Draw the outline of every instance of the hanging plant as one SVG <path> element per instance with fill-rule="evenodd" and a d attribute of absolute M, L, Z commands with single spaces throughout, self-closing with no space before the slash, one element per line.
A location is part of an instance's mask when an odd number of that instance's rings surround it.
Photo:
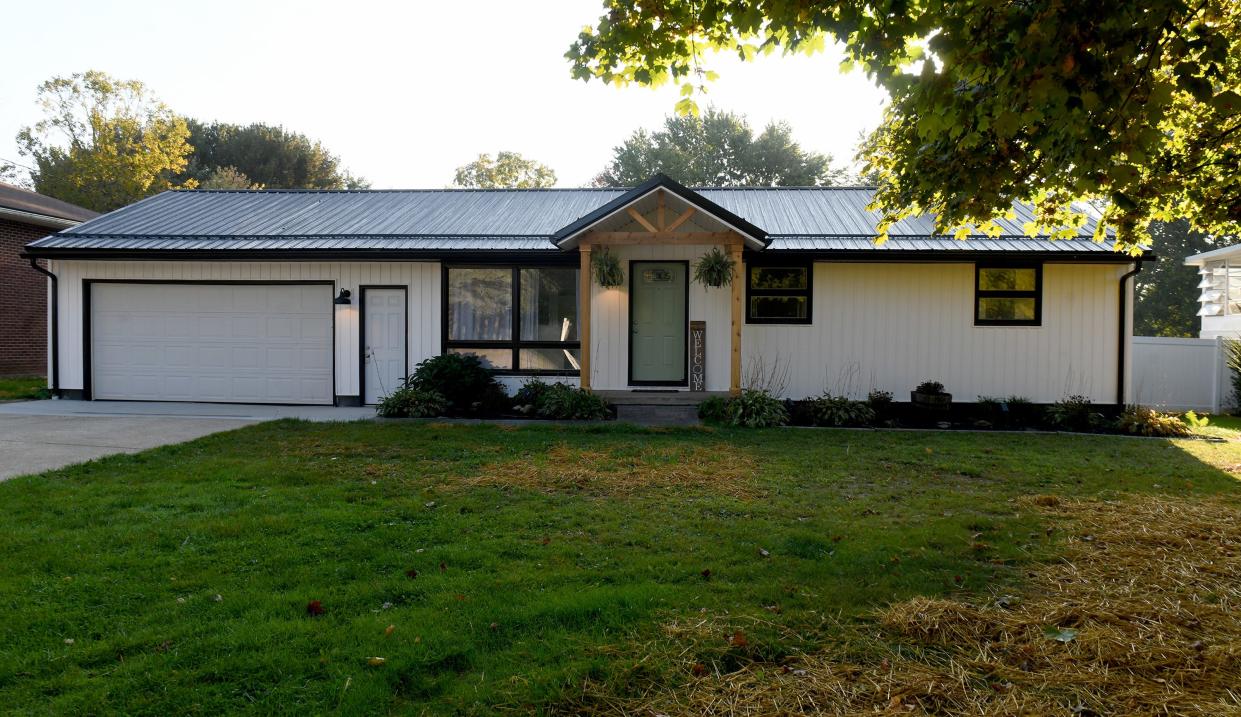
<path fill-rule="evenodd" d="M 602 252 L 595 253 L 592 259 L 592 268 L 595 280 L 599 285 L 605 288 L 614 288 L 623 285 L 625 280 L 619 258 L 611 254 L 605 247 Z"/>
<path fill-rule="evenodd" d="M 718 288 L 731 285 L 736 275 L 736 268 L 732 259 L 717 247 L 713 247 L 711 251 L 705 254 L 695 263 L 693 278 L 695 282 L 704 285 L 704 291 L 707 287 Z"/>

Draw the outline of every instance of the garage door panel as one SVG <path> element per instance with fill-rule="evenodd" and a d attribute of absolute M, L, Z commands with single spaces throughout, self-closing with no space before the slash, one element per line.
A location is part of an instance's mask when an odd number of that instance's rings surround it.
<path fill-rule="evenodd" d="M 333 399 L 332 294 L 329 285 L 241 285 L 133 284 L 100 283 L 92 285 L 92 391 L 95 398 L 185 401 L 296 403 L 331 404 Z"/>

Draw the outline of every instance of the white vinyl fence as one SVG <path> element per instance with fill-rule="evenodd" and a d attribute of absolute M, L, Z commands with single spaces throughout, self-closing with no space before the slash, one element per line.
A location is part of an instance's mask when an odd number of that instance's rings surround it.
<path fill-rule="evenodd" d="M 1135 336 L 1132 340 L 1132 364 L 1131 401 L 1141 405 L 1175 411 L 1193 410 L 1217 413 L 1230 407 L 1231 381 L 1230 372 L 1226 364 L 1224 339 L 1191 339 Z"/>

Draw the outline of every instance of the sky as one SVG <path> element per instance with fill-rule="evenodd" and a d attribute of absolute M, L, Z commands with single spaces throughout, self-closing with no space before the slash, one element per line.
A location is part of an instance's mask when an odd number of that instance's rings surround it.
<path fill-rule="evenodd" d="M 214 1 L 206 3 L 42 0 L 36 3 L 13 3 L 4 9 L 4 70 L 0 75 L 0 158 L 22 163 L 14 137 L 21 127 L 37 122 L 36 86 L 49 77 L 96 69 L 123 79 L 139 79 L 177 113 L 207 121 L 279 124 L 319 140 L 353 173 L 369 179 L 375 188 L 429 188 L 449 186 L 456 168 L 484 152 L 515 151 L 554 168 L 560 186 L 585 186 L 607 163 L 614 149 L 638 127 L 657 128 L 678 99 L 676 88 L 617 87 L 571 79 L 563 54 L 579 31 L 602 14 L 600 0 L 472 0 L 468 2 L 338 2 Z M 772 120 L 788 121 L 803 148 L 833 155 L 839 164 L 850 166 L 860 135 L 879 124 L 885 95 L 861 73 L 840 74 L 838 49 L 810 57 L 772 55 L 747 64 L 723 55 L 707 65 L 722 75 L 700 102 L 745 115 L 757 131 Z"/>

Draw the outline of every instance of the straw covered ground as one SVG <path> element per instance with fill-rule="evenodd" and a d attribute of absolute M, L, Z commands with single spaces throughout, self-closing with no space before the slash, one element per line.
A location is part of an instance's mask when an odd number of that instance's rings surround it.
<path fill-rule="evenodd" d="M 1045 495 L 1018 501 L 1046 515 L 1064 533 L 1062 557 L 1031 570 L 1018 593 L 991 592 L 984 601 L 918 597 L 893 604 L 862 625 L 837 625 L 849 638 L 827 651 L 790 656 L 776 663 L 747 659 L 749 622 L 715 613 L 669 624 L 665 629 L 666 643 L 653 648 L 678 652 L 687 664 L 683 683 L 622 700 L 588 688 L 573 711 L 671 715 L 868 714 L 1021 715 L 1073 714 L 1241 715 L 1241 523 L 1236 506 L 1217 500 L 1186 500 L 1152 496 L 1109 501 L 1067 500 Z M 714 650 L 720 658 L 704 664 L 693 657 Z"/>

